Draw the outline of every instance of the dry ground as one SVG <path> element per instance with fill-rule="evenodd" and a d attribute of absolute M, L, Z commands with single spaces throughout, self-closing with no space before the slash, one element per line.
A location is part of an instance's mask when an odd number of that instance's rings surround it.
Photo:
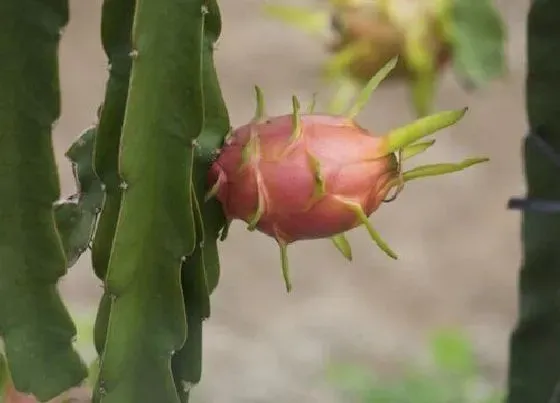
<path fill-rule="evenodd" d="M 490 155 L 491 163 L 457 175 L 411 184 L 396 202 L 384 207 L 374 218 L 377 228 L 401 257 L 392 262 L 375 248 L 362 228 L 349 233 L 356 260 L 351 265 L 341 258 L 328 241 L 307 242 L 291 247 L 290 254 L 295 288 L 291 296 L 285 293 L 281 277 L 278 251 L 274 242 L 264 236 L 246 232 L 242 225 L 234 225 L 228 241 L 221 245 L 223 274 L 213 300 L 213 316 L 206 324 L 204 380 L 196 391 L 197 400 L 210 403 L 335 402 L 334 394 L 324 379 L 325 366 L 332 360 L 357 360 L 386 371 L 420 352 L 428 330 L 436 326 L 463 326 L 473 339 L 482 364 L 491 378 L 503 383 L 507 359 L 507 340 L 516 315 L 516 279 L 520 257 L 519 214 L 505 210 L 507 197 L 522 193 L 521 138 L 526 128 L 524 105 L 525 25 L 529 0 L 504 0 L 499 3 L 510 29 L 508 50 L 510 77 L 479 92 L 466 94 L 449 75 L 444 78 L 437 101 L 438 110 L 468 105 L 471 109 L 461 124 L 441 135 L 438 145 L 424 157 L 424 161 L 456 160 L 473 155 Z M 259 15 L 259 0 L 221 0 L 225 28 L 216 57 L 222 86 L 234 126 L 249 119 L 253 111 L 253 84 L 263 87 L 271 113 L 283 113 L 289 109 L 292 92 L 305 101 L 320 87 L 317 71 L 325 56 L 314 40 Z M 77 134 L 93 122 L 96 109 L 102 98 L 107 70 L 99 40 L 100 0 L 72 0 L 71 22 L 64 36 L 61 52 L 63 115 L 56 129 L 55 140 L 64 194 L 73 192 L 71 171 L 62 154 Z M 413 119 L 404 88 L 391 86 L 379 89 L 360 118 L 362 125 L 380 132 Z M 89 256 L 85 256 L 62 282 L 60 287 L 72 307 L 81 311 L 94 309 L 101 290 L 91 273 Z"/>

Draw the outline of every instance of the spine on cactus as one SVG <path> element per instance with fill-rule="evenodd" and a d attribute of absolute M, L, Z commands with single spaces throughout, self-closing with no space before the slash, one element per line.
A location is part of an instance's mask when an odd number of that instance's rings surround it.
<path fill-rule="evenodd" d="M 45 401 L 80 383 L 87 375 L 85 366 L 72 345 L 76 329 L 57 291 L 56 284 L 65 273 L 66 262 L 61 239 L 55 227 L 53 204 L 59 197 L 60 189 L 52 142 L 52 127 L 60 114 L 60 96 L 58 72 L 58 48 L 61 32 L 68 20 L 68 3 L 64 0 L 7 0 L 0 3 L 0 103 L 0 199 L 0 329 L 9 368 L 15 387 L 18 391 L 35 395 L 38 400 Z"/>
<path fill-rule="evenodd" d="M 191 192 L 194 146 L 203 126 L 202 73 L 203 20 L 208 8 L 202 0 L 161 0 L 136 3 L 132 32 L 133 58 L 125 117 L 120 144 L 119 163 L 122 197 L 105 283 L 111 302 L 106 338 L 92 401 L 105 403 L 144 402 L 177 403 L 179 399 L 171 369 L 171 357 L 184 346 L 186 338 L 185 309 L 181 284 L 181 266 L 195 250 L 195 226 Z"/>
<path fill-rule="evenodd" d="M 207 1 L 208 11 L 204 19 L 204 40 L 202 56 L 202 83 L 204 103 L 204 123 L 202 132 L 196 142 L 193 172 L 193 185 L 192 194 L 196 223 L 197 242 L 194 253 L 184 262 L 182 269 L 182 284 L 186 311 L 187 339 L 183 347 L 173 356 L 172 367 L 177 389 L 181 402 L 188 402 L 191 388 L 200 381 L 202 373 L 202 331 L 203 321 L 210 316 L 210 295 L 217 285 L 220 271 L 217 244 L 220 234 L 226 223 L 221 207 L 216 199 L 205 202 L 204 196 L 207 191 L 207 172 L 221 147 L 230 128 L 228 113 L 221 92 L 214 64 L 213 55 L 215 44 L 219 37 L 221 29 L 221 20 L 217 1 Z"/>
<path fill-rule="evenodd" d="M 100 109 L 100 113 L 95 142 L 94 155 L 94 168 L 97 175 L 103 184 L 104 190 L 104 197 L 92 247 L 92 264 L 96 275 L 101 281 L 105 280 L 121 202 L 121 182 L 118 171 L 119 147 L 128 92 L 130 72 L 132 61 L 131 57 L 132 47 L 132 28 L 135 5 L 135 0 L 105 0 L 102 7 L 101 33 L 102 43 L 106 54 L 109 60 L 110 74 L 106 89 L 104 104 Z M 94 332 L 94 342 L 98 355 L 102 356 L 110 310 L 110 296 L 105 290 L 98 308 Z"/>

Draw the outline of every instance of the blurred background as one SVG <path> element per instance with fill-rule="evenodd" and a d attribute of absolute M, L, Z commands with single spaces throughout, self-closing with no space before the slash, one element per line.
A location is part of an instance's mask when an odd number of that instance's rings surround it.
<path fill-rule="evenodd" d="M 396 202 L 386 205 L 370 219 L 401 259 L 390 261 L 371 241 L 364 228 L 355 229 L 348 234 L 354 250 L 354 263 L 347 263 L 328 241 L 302 242 L 289 248 L 294 290 L 287 296 L 282 280 L 278 248 L 274 241 L 260 234 L 247 232 L 242 224 L 234 223 L 227 241 L 221 244 L 222 276 L 214 295 L 212 317 L 206 322 L 203 379 L 193 394 L 194 402 L 277 402 L 324 403 L 346 401 L 327 375 L 332 365 L 347 364 L 365 366 L 378 376 L 397 379 L 403 368 L 425 359 L 431 333 L 440 328 L 460 330 L 470 340 L 481 377 L 497 388 L 503 388 L 507 366 L 508 337 L 516 318 L 516 284 L 520 258 L 520 213 L 505 210 L 507 198 L 524 192 L 521 159 L 521 140 L 526 129 L 524 97 L 525 61 L 525 24 L 530 0 L 502 0 L 496 2 L 508 26 L 508 76 L 470 94 L 463 90 L 448 71 L 441 80 L 434 110 L 470 107 L 460 124 L 438 135 L 438 143 L 417 161 L 424 163 L 456 161 L 475 155 L 488 155 L 492 161 L 457 174 L 410 183 Z M 318 72 L 327 55 L 317 40 L 264 16 L 260 10 L 263 0 L 222 0 L 223 31 L 216 55 L 217 68 L 233 126 L 250 120 L 254 110 L 253 85 L 258 84 L 264 90 L 269 113 L 282 114 L 290 110 L 292 93 L 305 103 L 318 90 L 318 109 L 328 101 Z M 71 0 L 71 20 L 61 44 L 62 116 L 55 130 L 55 147 L 61 174 L 63 196 L 75 191 L 70 166 L 63 155 L 66 149 L 82 130 L 95 122 L 96 109 L 102 100 L 108 69 L 99 39 L 100 1 Z M 379 87 L 358 119 L 363 126 L 378 134 L 416 119 L 404 83 Z M 102 290 L 92 273 L 89 254 L 85 254 L 59 286 L 66 300 L 82 325 L 91 322 Z M 88 360 L 94 356 L 88 329 L 79 343 Z"/>

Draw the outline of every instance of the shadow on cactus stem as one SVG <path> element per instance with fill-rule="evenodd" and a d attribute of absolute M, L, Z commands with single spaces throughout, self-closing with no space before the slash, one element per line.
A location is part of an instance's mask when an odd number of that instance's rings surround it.
<path fill-rule="evenodd" d="M 289 244 L 301 240 L 329 238 L 346 259 L 352 260 L 352 250 L 343 233 L 360 225 L 365 227 L 374 243 L 391 258 L 396 259 L 397 255 L 379 235 L 367 218 L 385 202 L 394 201 L 407 182 L 421 178 L 449 174 L 488 161 L 488 158 L 470 158 L 461 162 L 421 165 L 405 171 L 404 162 L 429 149 L 436 140 L 422 140 L 434 133 L 457 123 L 466 114 L 467 108 L 439 112 L 377 136 L 358 125 L 354 120 L 368 101 L 372 93 L 397 65 L 397 56 L 380 69 L 359 92 L 352 103 L 345 108 L 322 113 L 314 112 L 314 101 L 303 114 L 298 98 L 292 97 L 292 113 L 274 117 L 267 116 L 262 91 L 256 86 L 256 106 L 254 118 L 248 123 L 232 131 L 210 171 L 210 182 L 212 186 L 205 199 L 217 198 L 221 203 L 228 221 L 239 219 L 246 222 L 249 231 L 258 230 L 275 239 L 279 246 L 283 276 L 287 292 L 292 289 L 287 250 Z"/>

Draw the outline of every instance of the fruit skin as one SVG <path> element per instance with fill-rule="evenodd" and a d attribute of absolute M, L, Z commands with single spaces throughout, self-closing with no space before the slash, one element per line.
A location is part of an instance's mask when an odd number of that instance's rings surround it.
<path fill-rule="evenodd" d="M 351 46 L 361 42 L 367 45 L 357 58 L 351 61 L 347 67 L 349 74 L 360 81 L 366 81 L 391 59 L 396 56 L 402 56 L 389 78 L 399 78 L 412 77 L 417 73 L 407 64 L 406 55 L 406 26 L 400 26 L 370 4 L 360 4 L 335 8 L 332 15 L 332 29 L 337 37 L 326 46 L 331 53 L 336 54 Z M 427 26 L 428 30 L 424 38 L 423 44 L 425 48 L 435 59 L 436 70 L 440 71 L 449 65 L 452 59 L 452 47 L 449 41 L 444 40 L 444 35 L 435 15 L 426 10 L 426 14 L 423 18 L 428 20 Z"/>
<path fill-rule="evenodd" d="M 372 136 L 365 130 L 347 118 L 324 115 L 301 115 L 299 133 L 294 133 L 292 115 L 285 115 L 259 122 L 253 122 L 236 129 L 213 165 L 209 175 L 210 184 L 218 184 L 217 196 L 228 219 L 240 219 L 250 224 L 255 218 L 254 228 L 286 244 L 299 240 L 325 238 L 347 231 L 361 224 L 353 208 L 357 203 L 367 216 L 374 212 L 386 197 L 394 180 L 398 175 L 398 166 L 395 154 L 384 154 L 384 138 Z"/>

